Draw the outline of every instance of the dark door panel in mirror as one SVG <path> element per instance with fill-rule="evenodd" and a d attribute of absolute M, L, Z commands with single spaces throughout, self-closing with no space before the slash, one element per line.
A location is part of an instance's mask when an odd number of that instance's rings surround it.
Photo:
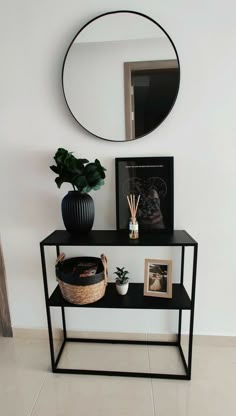
<path fill-rule="evenodd" d="M 152 19 L 140 13 L 128 11 L 117 11 L 104 14 L 90 21 L 76 34 L 67 51 L 63 64 L 62 76 L 63 90 L 66 102 L 71 113 L 81 126 L 94 135 L 103 139 L 115 141 L 128 141 L 144 136 L 152 131 L 162 123 L 172 109 L 178 93 L 180 77 L 179 59 L 173 42 L 164 30 Z"/>
<path fill-rule="evenodd" d="M 143 136 L 154 130 L 167 116 L 171 110 L 174 104 L 173 97 L 177 96 L 179 85 L 179 70 L 177 60 L 161 60 L 163 61 L 139 62 L 130 62 L 124 64 L 125 82 L 125 94 L 126 98 L 125 103 L 126 109 L 125 113 L 126 131 L 126 140 L 135 139 Z"/>

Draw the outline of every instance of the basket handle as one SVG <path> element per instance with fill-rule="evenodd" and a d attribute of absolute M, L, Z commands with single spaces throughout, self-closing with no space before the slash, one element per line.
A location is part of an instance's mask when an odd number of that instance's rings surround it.
<path fill-rule="evenodd" d="M 101 254 L 101 259 L 104 269 L 104 283 L 106 287 L 108 283 L 108 268 L 107 263 L 108 265 L 107 257 L 103 254 Z"/>
<path fill-rule="evenodd" d="M 55 265 L 56 265 L 64 260 L 66 256 L 65 253 L 61 253 L 61 255 L 60 253 L 58 257 L 57 257 Z"/>

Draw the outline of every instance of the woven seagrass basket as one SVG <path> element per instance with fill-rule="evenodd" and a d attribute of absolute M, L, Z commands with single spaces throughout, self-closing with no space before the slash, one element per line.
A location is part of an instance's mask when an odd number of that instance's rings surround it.
<path fill-rule="evenodd" d="M 61 253 L 56 262 L 56 273 L 57 279 L 63 298 L 71 303 L 80 305 L 94 303 L 104 296 L 107 284 L 107 259 L 105 255 L 101 255 L 101 258 L 93 257 L 77 257 L 64 260 L 65 255 Z M 77 263 L 91 263 L 96 264 L 97 268 L 96 274 L 88 277 L 81 277 L 79 273 L 75 270 Z"/>

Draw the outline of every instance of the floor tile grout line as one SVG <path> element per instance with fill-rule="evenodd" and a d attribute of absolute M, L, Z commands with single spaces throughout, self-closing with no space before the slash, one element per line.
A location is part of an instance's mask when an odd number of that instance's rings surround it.
<path fill-rule="evenodd" d="M 150 376 L 151 388 L 152 401 L 153 407 L 153 415 L 156 416 L 157 416 L 155 405 L 154 395 L 153 390 L 153 380 L 151 376 L 151 363 L 150 358 L 149 345 L 147 344 L 148 355 L 149 369 Z M 148 340 L 148 334 L 146 334 L 146 343 Z"/>
<path fill-rule="evenodd" d="M 157 416 L 157 412 L 156 409 L 154 396 L 153 385 L 153 378 L 151 378 L 151 388 L 152 398 L 153 408 L 154 416 Z"/>
<path fill-rule="evenodd" d="M 39 390 L 37 395 L 35 399 L 31 410 L 29 414 L 29 416 L 32 416 L 33 412 L 35 408 L 35 406 L 38 400 L 44 386 L 47 379 L 49 375 L 50 374 L 46 374 L 46 375 Z"/>

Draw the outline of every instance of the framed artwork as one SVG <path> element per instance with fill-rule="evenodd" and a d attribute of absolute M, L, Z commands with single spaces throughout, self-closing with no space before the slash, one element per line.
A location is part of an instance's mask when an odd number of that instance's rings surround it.
<path fill-rule="evenodd" d="M 172 298 L 172 260 L 145 259 L 145 265 L 144 288 L 144 296 L 150 296 L 168 298 Z"/>
<path fill-rule="evenodd" d="M 174 190 L 173 183 L 173 157 L 143 157 L 131 158 L 116 158 L 116 222 L 118 230 L 128 229 L 129 218 L 130 214 L 126 196 L 133 193 L 137 198 L 140 194 L 140 199 L 137 214 L 137 218 L 140 230 L 154 230 L 173 231 L 173 194 Z"/>

